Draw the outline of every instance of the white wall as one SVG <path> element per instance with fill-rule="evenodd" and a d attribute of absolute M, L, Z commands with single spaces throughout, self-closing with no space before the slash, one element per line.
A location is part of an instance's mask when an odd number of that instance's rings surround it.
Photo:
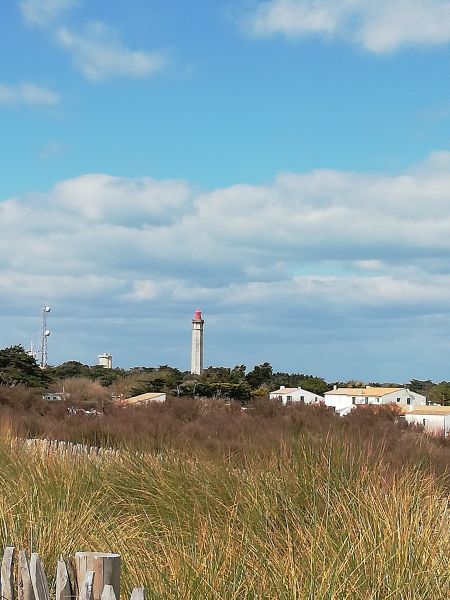
<path fill-rule="evenodd" d="M 401 389 L 401 390 L 390 393 L 382 397 L 382 404 L 395 403 L 416 406 L 426 405 L 426 397 L 420 394 L 411 391 L 407 389 Z M 397 400 L 400 398 L 400 401 Z"/>
<path fill-rule="evenodd" d="M 301 388 L 295 390 L 284 394 L 272 392 L 268 395 L 270 399 L 274 399 L 281 398 L 283 404 L 287 404 L 288 400 L 294 402 L 303 402 L 306 404 L 316 403 L 325 401 L 323 397 L 308 391 Z"/>
<path fill-rule="evenodd" d="M 353 403 L 351 395 L 341 394 L 331 394 L 325 393 L 325 403 L 327 406 L 334 407 L 336 411 L 341 414 L 345 414 L 355 406 L 365 404 L 389 404 L 391 403 L 404 405 L 408 405 L 408 398 L 410 399 L 409 403 L 411 407 L 416 406 L 426 405 L 426 397 L 403 388 L 399 390 L 379 397 L 367 396 L 367 401 L 364 395 L 361 396 L 355 395 L 355 405 Z"/>
<path fill-rule="evenodd" d="M 405 416 L 406 421 L 410 424 L 423 425 L 426 431 L 439 435 L 450 435 L 450 415 L 437 415 L 415 414 L 407 413 Z"/>
<path fill-rule="evenodd" d="M 325 403 L 327 406 L 334 407 L 338 412 L 346 408 L 352 408 L 352 397 L 345 394 L 332 394 L 328 395 L 325 392 Z"/>

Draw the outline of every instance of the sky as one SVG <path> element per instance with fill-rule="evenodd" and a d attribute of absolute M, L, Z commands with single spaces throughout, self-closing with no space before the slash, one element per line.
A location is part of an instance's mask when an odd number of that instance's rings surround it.
<path fill-rule="evenodd" d="M 205 365 L 256 365 L 268 360 L 275 370 L 316 374 L 330 381 L 352 379 L 405 382 L 412 378 L 450 381 L 450 0 L 113 0 L 1 0 L 0 15 L 0 346 L 38 344 L 42 306 L 49 305 L 49 362 L 54 365 L 70 359 L 95 365 L 98 353 L 111 352 L 116 367 L 169 365 L 189 370 L 191 321 L 194 310 L 201 307 L 205 321 Z"/>

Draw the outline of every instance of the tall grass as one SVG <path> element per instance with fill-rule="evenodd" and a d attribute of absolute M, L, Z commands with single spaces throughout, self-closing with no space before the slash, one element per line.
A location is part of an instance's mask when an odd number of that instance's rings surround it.
<path fill-rule="evenodd" d="M 140 457 L 124 449 L 119 456 L 96 460 L 52 454 L 43 457 L 9 442 L 7 430 L 2 431 L 0 447 L 0 542 L 39 551 L 47 568 L 52 570 L 60 553 L 70 555 L 79 550 L 115 551 L 122 553 L 124 594 L 135 585 L 145 585 L 149 598 L 160 599 L 365 599 L 447 599 L 450 594 L 450 538 L 448 496 L 445 479 L 434 472 L 429 465 L 406 459 L 398 466 L 389 460 L 389 441 L 366 439 L 329 428 L 327 436 L 304 427 L 295 427 L 290 436 L 282 436 L 262 450 L 262 445 L 250 445 L 242 453 L 211 452 L 207 445 L 165 450 Z"/>

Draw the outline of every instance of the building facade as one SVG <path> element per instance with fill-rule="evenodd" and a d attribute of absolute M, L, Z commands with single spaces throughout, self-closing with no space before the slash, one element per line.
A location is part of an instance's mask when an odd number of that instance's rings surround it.
<path fill-rule="evenodd" d="M 281 385 L 279 389 L 269 393 L 269 398 L 273 400 L 276 399 L 280 399 L 284 405 L 287 404 L 300 402 L 301 403 L 309 404 L 316 403 L 325 401 L 323 397 L 301 388 L 289 388 Z"/>
<path fill-rule="evenodd" d="M 421 406 L 426 405 L 426 397 L 403 387 L 394 388 L 392 387 L 377 387 L 367 386 L 363 388 L 335 388 L 329 391 L 324 394 L 326 405 L 334 408 L 339 414 L 343 415 L 348 414 L 356 405 L 371 404 L 395 404 L 408 407 Z"/>
<path fill-rule="evenodd" d="M 412 425 L 420 425 L 424 427 L 424 430 L 434 435 L 449 436 L 450 434 L 450 406 L 439 406 L 434 405 L 430 406 L 416 407 L 409 412 L 405 413 L 405 420 Z"/>

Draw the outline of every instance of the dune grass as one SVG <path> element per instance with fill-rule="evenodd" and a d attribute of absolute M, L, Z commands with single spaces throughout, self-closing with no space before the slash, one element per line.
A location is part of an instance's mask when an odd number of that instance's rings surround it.
<path fill-rule="evenodd" d="M 138 457 L 134 452 L 121 451 L 120 457 L 106 457 L 100 460 L 51 454 L 43 456 L 11 444 L 4 432 L 0 446 L 0 542 L 39 551 L 49 574 L 53 571 L 59 553 L 69 556 L 79 550 L 116 551 L 123 555 L 123 592 L 128 594 L 134 585 L 145 585 L 150 599 L 358 599 L 447 599 L 450 595 L 450 538 L 448 496 L 444 480 L 429 469 L 411 462 L 395 468 L 387 462 L 385 446 L 334 433 L 324 436 L 303 430 L 264 451 L 250 450 L 236 460 L 232 454 L 213 455 L 198 448 L 163 452 Z"/>

